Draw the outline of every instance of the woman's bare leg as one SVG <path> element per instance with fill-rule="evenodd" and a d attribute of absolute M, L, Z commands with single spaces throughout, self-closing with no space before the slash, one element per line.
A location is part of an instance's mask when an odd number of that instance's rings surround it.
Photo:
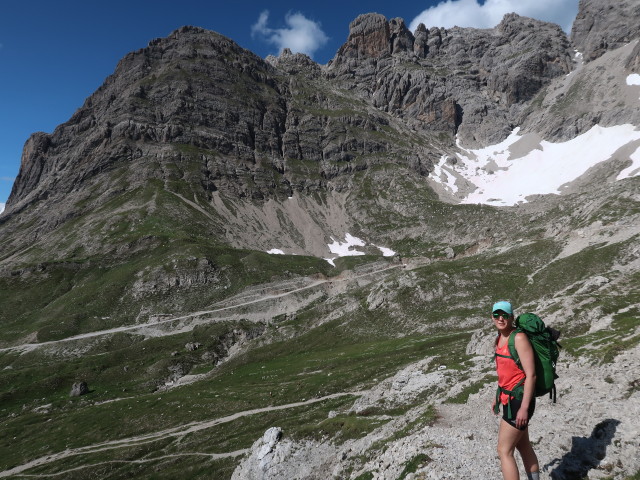
<path fill-rule="evenodd" d="M 514 454 L 515 449 L 525 434 L 526 430 L 524 431 L 519 430 L 502 419 L 499 429 L 497 450 L 501 462 L 501 466 L 504 480 L 519 480 L 519 473 Z"/>
<path fill-rule="evenodd" d="M 516 445 L 516 447 L 522 458 L 526 473 L 535 473 L 539 472 L 539 466 L 537 457 L 534 451 L 529 438 L 528 427 L 524 432 L 524 434 Z"/>

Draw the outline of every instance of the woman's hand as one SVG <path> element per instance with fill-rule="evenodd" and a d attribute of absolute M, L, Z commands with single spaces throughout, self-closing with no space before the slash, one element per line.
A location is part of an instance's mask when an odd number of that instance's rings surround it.
<path fill-rule="evenodd" d="M 527 427 L 529 418 L 528 411 L 528 405 L 525 409 L 525 405 L 521 406 L 517 413 L 515 421 L 517 429 L 523 429 Z"/>
<path fill-rule="evenodd" d="M 491 409 L 491 411 L 492 413 L 497 416 L 498 414 L 495 413 L 495 411 L 496 401 L 494 397 L 492 404 Z"/>

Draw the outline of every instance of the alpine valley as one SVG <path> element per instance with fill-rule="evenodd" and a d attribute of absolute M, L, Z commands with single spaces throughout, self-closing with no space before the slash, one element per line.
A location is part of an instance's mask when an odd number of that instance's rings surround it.
<path fill-rule="evenodd" d="M 185 26 L 124 57 L 99 89 L 53 134 L 35 133 L 26 142 L 18 175 L 0 222 L 0 478 L 411 479 L 500 479 L 496 445 L 498 420 L 490 411 L 496 385 L 490 307 L 495 300 L 511 300 L 518 313 L 533 311 L 562 333 L 557 404 L 540 396 L 530 430 L 544 477 L 559 480 L 640 478 L 640 0 L 582 0 L 569 37 L 556 25 L 508 13 L 494 29 L 407 27 L 402 19 L 366 13 L 351 22 L 347 39 L 327 66 L 289 51 L 262 59 L 215 32 Z"/>

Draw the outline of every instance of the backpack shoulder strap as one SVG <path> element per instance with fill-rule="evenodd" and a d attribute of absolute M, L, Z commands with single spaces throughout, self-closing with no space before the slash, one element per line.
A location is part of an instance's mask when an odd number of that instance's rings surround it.
<path fill-rule="evenodd" d="M 521 368 L 521 365 L 518 353 L 515 347 L 515 338 L 518 332 L 519 333 L 523 331 L 520 329 L 515 329 L 510 335 L 508 339 L 508 349 L 511 356 L 517 365 L 517 366 Z"/>
<path fill-rule="evenodd" d="M 500 334 L 499 333 L 496 337 L 494 344 L 494 359 L 498 359 L 496 358 L 499 357 L 512 358 L 510 357 L 506 357 L 497 353 L 497 349 L 500 338 Z"/>

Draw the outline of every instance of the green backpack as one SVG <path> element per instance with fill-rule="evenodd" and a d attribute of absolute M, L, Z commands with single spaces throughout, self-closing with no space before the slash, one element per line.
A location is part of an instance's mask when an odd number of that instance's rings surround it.
<path fill-rule="evenodd" d="M 520 359 L 515 347 L 515 337 L 517 333 L 522 332 L 526 334 L 534 350 L 536 377 L 535 396 L 541 396 L 548 393 L 555 404 L 556 400 L 556 394 L 555 379 L 559 378 L 556 372 L 556 364 L 559 354 L 560 345 L 557 341 L 560 334 L 557 330 L 547 327 L 539 317 L 531 312 L 517 316 L 515 323 L 516 328 L 510 335 L 508 341 L 508 349 L 511 357 L 522 370 Z M 522 399 L 523 387 L 521 381 L 511 392 L 498 387 L 496 394 L 497 400 L 501 391 Z M 509 401 L 509 417 L 511 417 L 511 406 Z M 498 405 L 496 400 L 496 410 Z"/>
<path fill-rule="evenodd" d="M 557 340 L 559 336 L 559 332 L 546 326 L 542 320 L 536 315 L 532 313 L 524 313 L 516 318 L 515 323 L 516 329 L 510 336 L 508 340 L 508 348 L 511 356 L 519 367 L 522 368 L 518 354 L 515 348 L 515 336 L 518 332 L 522 332 L 526 334 L 533 348 L 534 353 L 536 376 L 536 382 L 535 395 L 539 397 L 548 393 L 555 404 L 556 398 L 556 394 L 555 379 L 559 378 L 556 372 L 556 364 L 559 354 L 559 350 L 560 346 Z"/>

